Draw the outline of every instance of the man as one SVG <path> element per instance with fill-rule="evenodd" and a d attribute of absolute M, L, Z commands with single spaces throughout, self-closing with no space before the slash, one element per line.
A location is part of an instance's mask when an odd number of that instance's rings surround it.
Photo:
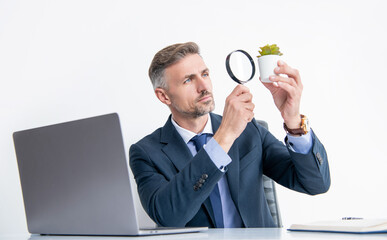
<path fill-rule="evenodd" d="M 164 126 L 130 147 L 130 165 L 137 183 L 139 195 L 143 206 L 147 213 L 160 226 L 252 227 L 273 227 L 274 223 L 269 211 L 263 191 L 262 174 L 266 175 L 281 185 L 297 191 L 313 195 L 326 192 L 330 185 L 330 178 L 326 152 L 323 146 L 311 130 L 305 129 L 305 117 L 299 113 L 302 85 L 299 72 L 280 60 L 275 72 L 282 75 L 269 77 L 273 83 L 264 83 L 271 93 L 284 121 L 284 125 L 288 132 L 285 146 L 264 128 L 258 125 L 254 119 L 252 96 L 247 87 L 239 84 L 227 98 L 222 117 L 212 113 L 214 106 L 209 70 L 200 56 L 198 46 L 193 42 L 172 45 L 163 49 L 156 54 L 149 69 L 149 73 L 157 98 L 170 108 L 171 115 Z"/>

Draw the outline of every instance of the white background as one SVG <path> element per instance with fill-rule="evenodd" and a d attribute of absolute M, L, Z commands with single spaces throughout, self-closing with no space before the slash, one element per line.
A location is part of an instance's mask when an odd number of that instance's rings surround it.
<path fill-rule="evenodd" d="M 363 1 L 252 1 L 242 0 L 190 1 L 172 0 L 162 1 L 10 1 L 0 0 L 0 233 L 27 232 L 21 189 L 12 138 L 14 131 L 46 125 L 118 111 L 121 120 L 126 148 L 165 123 L 170 111 L 156 99 L 147 75 L 148 67 L 154 54 L 163 47 L 177 42 L 196 41 L 200 46 L 203 57 L 211 72 L 217 106 L 214 112 L 222 114 L 225 98 L 236 85 L 227 75 L 224 64 L 225 57 L 231 50 L 244 49 L 255 58 L 259 47 L 268 43 L 278 43 L 288 64 L 300 70 L 304 86 L 301 111 L 309 117 L 316 133 L 327 149 L 330 164 L 332 185 L 328 193 L 317 196 L 309 196 L 277 187 L 284 226 L 288 227 L 291 223 L 327 219 L 335 219 L 347 216 L 376 218 L 387 217 L 386 171 L 387 151 L 386 141 L 387 99 L 385 77 L 387 46 L 386 25 L 387 21 L 386 2 L 373 0 Z M 271 96 L 256 77 L 248 86 L 254 94 L 255 118 L 268 121 L 273 134 L 282 140 L 285 136 L 280 115 L 274 105 Z"/>

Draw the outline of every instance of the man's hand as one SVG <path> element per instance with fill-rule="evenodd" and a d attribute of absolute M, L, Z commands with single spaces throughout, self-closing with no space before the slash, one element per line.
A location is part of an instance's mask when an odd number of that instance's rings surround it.
<path fill-rule="evenodd" d="M 247 87 L 239 84 L 227 98 L 224 110 L 222 122 L 214 136 L 214 138 L 223 149 L 228 152 L 236 138 L 239 137 L 246 127 L 247 123 L 253 119 L 254 115 L 253 111 L 255 106 L 252 102 L 252 95 Z"/>
<path fill-rule="evenodd" d="M 274 71 L 277 74 L 284 74 L 288 77 L 272 75 L 269 79 L 274 83 L 264 83 L 262 82 L 265 87 L 269 89 L 273 97 L 275 104 L 281 113 L 281 115 L 288 128 L 292 129 L 299 128 L 301 123 L 300 110 L 299 112 L 302 91 L 303 87 L 301 80 L 300 75 L 297 69 L 293 69 L 284 62 L 280 60 L 277 62 L 278 66 Z"/>

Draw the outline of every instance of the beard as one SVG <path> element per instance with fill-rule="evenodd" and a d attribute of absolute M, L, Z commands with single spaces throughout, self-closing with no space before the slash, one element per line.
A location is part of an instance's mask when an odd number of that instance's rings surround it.
<path fill-rule="evenodd" d="M 197 99 L 195 99 L 195 103 L 193 107 L 190 109 L 184 109 L 180 108 L 180 106 L 176 104 L 172 100 L 172 105 L 177 111 L 186 116 L 192 118 L 197 118 L 205 115 L 213 111 L 215 107 L 215 103 L 214 102 L 212 93 L 208 91 L 203 91 Z M 208 96 L 212 96 L 210 97 L 212 98 L 205 102 L 200 102 L 200 98 L 201 99 Z"/>

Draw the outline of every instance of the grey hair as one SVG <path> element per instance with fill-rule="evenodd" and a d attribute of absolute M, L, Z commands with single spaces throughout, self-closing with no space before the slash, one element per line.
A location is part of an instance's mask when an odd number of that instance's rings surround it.
<path fill-rule="evenodd" d="M 197 44 L 193 42 L 189 42 L 185 43 L 180 43 L 168 46 L 156 53 L 150 65 L 148 73 L 154 89 L 159 88 L 168 89 L 168 87 L 164 75 L 166 68 L 176 63 L 182 59 L 186 56 L 190 54 L 200 54 L 199 48 Z"/>

